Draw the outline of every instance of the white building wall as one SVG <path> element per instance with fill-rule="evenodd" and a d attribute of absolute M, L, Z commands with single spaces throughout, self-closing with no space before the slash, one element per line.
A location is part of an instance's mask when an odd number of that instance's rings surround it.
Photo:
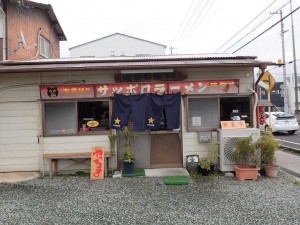
<path fill-rule="evenodd" d="M 165 46 L 150 42 L 130 37 L 116 34 L 116 35 L 109 36 L 102 39 L 100 39 L 90 42 L 71 48 L 70 47 L 70 51 L 71 57 L 98 57 L 119 56 L 125 56 L 148 55 L 165 55 Z"/>
<path fill-rule="evenodd" d="M 18 74 L 8 74 L 7 76 L 3 75 L 0 76 L 0 172 L 19 171 L 38 171 L 39 167 L 38 163 L 39 159 L 38 130 L 39 124 L 39 93 L 37 85 L 37 77 L 27 74 L 29 76 Z"/>

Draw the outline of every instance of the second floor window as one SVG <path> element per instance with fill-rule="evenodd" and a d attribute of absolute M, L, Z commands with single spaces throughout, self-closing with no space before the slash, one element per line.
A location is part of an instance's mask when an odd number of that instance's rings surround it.
<path fill-rule="evenodd" d="M 46 58 L 50 58 L 50 42 L 46 39 L 44 37 L 40 37 L 40 54 L 44 57 Z"/>

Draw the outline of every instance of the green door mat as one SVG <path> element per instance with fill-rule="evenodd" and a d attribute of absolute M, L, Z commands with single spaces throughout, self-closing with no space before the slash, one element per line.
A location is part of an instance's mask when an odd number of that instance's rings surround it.
<path fill-rule="evenodd" d="M 141 176 L 145 176 L 145 170 L 142 168 L 134 168 L 133 173 L 131 174 L 127 174 L 122 172 L 122 177 L 128 177 Z"/>
<path fill-rule="evenodd" d="M 164 184 L 169 185 L 188 185 L 189 183 L 189 177 L 185 176 L 165 176 L 164 178 L 163 176 L 163 180 Z"/>

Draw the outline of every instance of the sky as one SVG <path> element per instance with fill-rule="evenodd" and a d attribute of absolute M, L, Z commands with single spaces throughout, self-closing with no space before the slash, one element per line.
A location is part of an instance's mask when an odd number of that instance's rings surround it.
<path fill-rule="evenodd" d="M 68 41 L 61 41 L 61 58 L 70 57 L 69 48 L 116 33 L 120 33 L 158 43 L 167 46 L 166 54 L 174 54 L 227 53 L 233 53 L 237 55 L 257 56 L 259 60 L 275 61 L 282 58 L 282 44 L 280 23 L 273 25 L 280 20 L 279 8 L 281 9 L 283 18 L 290 13 L 289 0 L 225 0 L 107 0 L 34 0 L 41 3 L 51 4 Z M 283 20 L 284 30 L 285 61 L 289 62 L 286 67 L 288 76 L 293 77 L 293 51 L 291 21 L 290 16 Z M 293 14 L 296 51 L 296 60 L 300 58 L 300 9 Z M 277 81 L 282 81 L 282 67 L 268 68 Z M 300 7 L 300 0 L 291 0 L 293 9 Z M 300 61 L 296 61 L 298 76 L 300 72 Z M 266 29 L 274 25 L 274 27 L 262 34 Z M 243 47 L 249 41 L 250 43 Z M 255 39 L 260 33 L 261 35 Z"/>

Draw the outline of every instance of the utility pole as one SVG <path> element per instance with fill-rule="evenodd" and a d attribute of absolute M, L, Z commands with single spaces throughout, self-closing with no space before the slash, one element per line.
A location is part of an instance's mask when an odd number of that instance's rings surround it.
<path fill-rule="evenodd" d="M 284 33 L 288 30 L 284 30 L 284 26 L 282 16 L 282 10 L 279 11 L 280 17 L 281 27 L 281 31 L 282 49 L 282 55 L 283 79 L 283 84 L 284 102 L 284 112 L 289 113 L 290 109 L 290 105 L 289 102 L 287 86 L 286 73 L 286 69 L 285 50 L 284 37 Z M 278 14 L 278 12 L 274 13 L 272 14 Z"/>
<path fill-rule="evenodd" d="M 298 114 L 299 110 L 298 95 L 298 84 L 297 73 L 296 56 L 295 38 L 294 37 L 294 29 L 292 5 L 292 1 L 290 0 L 290 4 L 291 18 L 291 23 L 292 37 L 293 55 L 293 63 L 294 75 L 295 89 L 294 87 L 295 95 L 295 115 Z"/>
<path fill-rule="evenodd" d="M 177 49 L 171 46 L 170 49 L 170 54 L 172 55 L 173 54 L 173 50 Z"/>

